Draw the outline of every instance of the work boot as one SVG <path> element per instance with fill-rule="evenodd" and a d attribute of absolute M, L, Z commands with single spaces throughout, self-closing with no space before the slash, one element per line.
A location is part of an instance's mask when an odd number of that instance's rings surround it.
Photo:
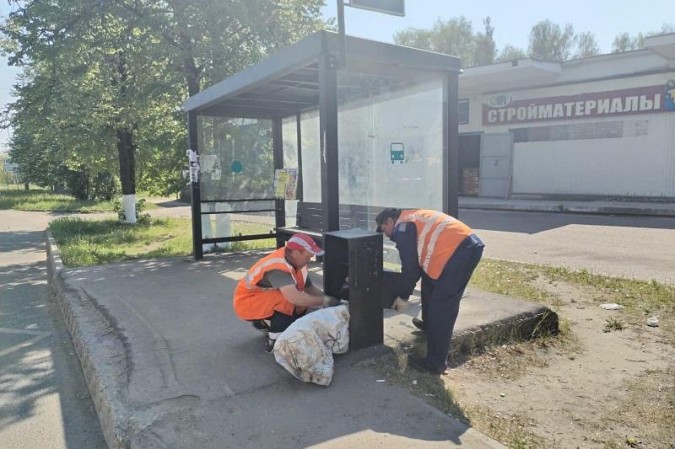
<path fill-rule="evenodd" d="M 414 317 L 413 319 L 412 317 L 412 324 L 418 329 L 423 332 L 426 332 L 426 323 L 422 320 L 418 318 Z"/>
<path fill-rule="evenodd" d="M 281 334 L 281 332 L 269 332 L 268 337 L 266 340 L 266 347 L 265 351 L 268 353 L 273 353 L 276 340 Z"/>
<path fill-rule="evenodd" d="M 269 334 L 270 329 L 270 325 L 269 320 L 257 320 L 252 322 L 253 327 L 257 330 L 261 332 L 266 336 Z"/>
<path fill-rule="evenodd" d="M 417 370 L 429 373 L 436 375 L 442 375 L 447 373 L 447 369 L 438 369 L 433 367 L 428 363 L 426 359 L 421 358 L 411 355 L 408 358 L 408 365 L 416 369 Z"/>

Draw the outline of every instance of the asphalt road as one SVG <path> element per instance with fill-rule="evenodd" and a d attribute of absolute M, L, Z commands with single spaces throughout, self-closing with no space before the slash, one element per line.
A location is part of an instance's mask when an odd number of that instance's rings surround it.
<path fill-rule="evenodd" d="M 58 309 L 49 299 L 47 280 L 44 230 L 50 218 L 47 214 L 0 210 L 0 449 L 102 449 L 106 447 L 94 408 L 69 336 Z"/>
<path fill-rule="evenodd" d="M 526 212 L 472 210 L 460 210 L 459 218 L 473 228 L 486 243 L 484 257 L 521 262 L 567 267 L 573 269 L 586 269 L 593 273 L 648 280 L 653 279 L 663 283 L 675 284 L 675 217 L 619 216 Z"/>

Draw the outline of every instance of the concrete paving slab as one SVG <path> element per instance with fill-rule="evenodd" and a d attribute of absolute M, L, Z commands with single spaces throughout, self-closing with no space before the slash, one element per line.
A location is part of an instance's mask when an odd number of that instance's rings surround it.
<path fill-rule="evenodd" d="M 248 323 L 237 320 L 231 308 L 231 298 L 236 282 L 261 255 L 257 253 L 217 255 L 198 262 L 188 258 L 152 260 L 75 269 L 63 269 L 52 239 L 49 243 L 50 283 L 68 323 L 110 448 L 194 448 L 381 447 L 438 447 L 499 448 L 504 447 L 436 409 L 401 386 L 379 382 L 374 372 L 353 363 L 359 355 L 337 356 L 333 383 L 328 388 L 299 382 L 276 363 L 272 355 L 263 352 L 263 339 Z M 457 325 L 458 332 L 532 310 L 532 304 L 471 290 L 464 302 Z M 387 346 L 418 339 L 411 332 L 410 320 L 419 304 L 414 303 L 405 315 L 386 310 L 385 330 Z"/>
<path fill-rule="evenodd" d="M 454 361 L 459 361 L 469 355 L 485 347 L 519 339 L 528 339 L 543 333 L 556 333 L 558 328 L 558 316 L 548 308 L 526 300 L 487 292 L 476 289 L 468 288 L 462 300 L 460 311 L 453 334 L 451 357 Z M 386 309 L 384 326 L 385 344 L 392 347 L 399 346 L 409 347 L 414 346 L 422 334 L 412 324 L 412 318 L 420 315 L 420 302 L 418 297 L 411 297 L 409 309 L 404 313 L 398 313 L 393 310 Z"/>

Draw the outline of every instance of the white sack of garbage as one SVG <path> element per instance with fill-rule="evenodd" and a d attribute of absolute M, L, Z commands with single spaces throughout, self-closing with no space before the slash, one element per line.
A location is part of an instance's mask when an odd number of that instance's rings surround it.
<path fill-rule="evenodd" d="M 347 304 L 318 310 L 308 314 L 294 322 L 277 338 L 274 348 L 275 360 L 290 373 L 299 380 L 326 386 L 331 383 L 333 376 L 334 354 L 347 353 L 349 344 L 349 313 Z"/>

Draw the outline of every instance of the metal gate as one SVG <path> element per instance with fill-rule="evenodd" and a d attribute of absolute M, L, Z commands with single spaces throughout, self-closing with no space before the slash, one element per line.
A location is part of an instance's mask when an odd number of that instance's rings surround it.
<path fill-rule="evenodd" d="M 481 141 L 480 171 L 479 180 L 479 195 L 483 197 L 492 197 L 507 198 L 510 194 L 512 169 L 511 158 L 512 160 L 513 137 L 512 133 L 496 133 L 494 134 L 483 134 Z"/>

